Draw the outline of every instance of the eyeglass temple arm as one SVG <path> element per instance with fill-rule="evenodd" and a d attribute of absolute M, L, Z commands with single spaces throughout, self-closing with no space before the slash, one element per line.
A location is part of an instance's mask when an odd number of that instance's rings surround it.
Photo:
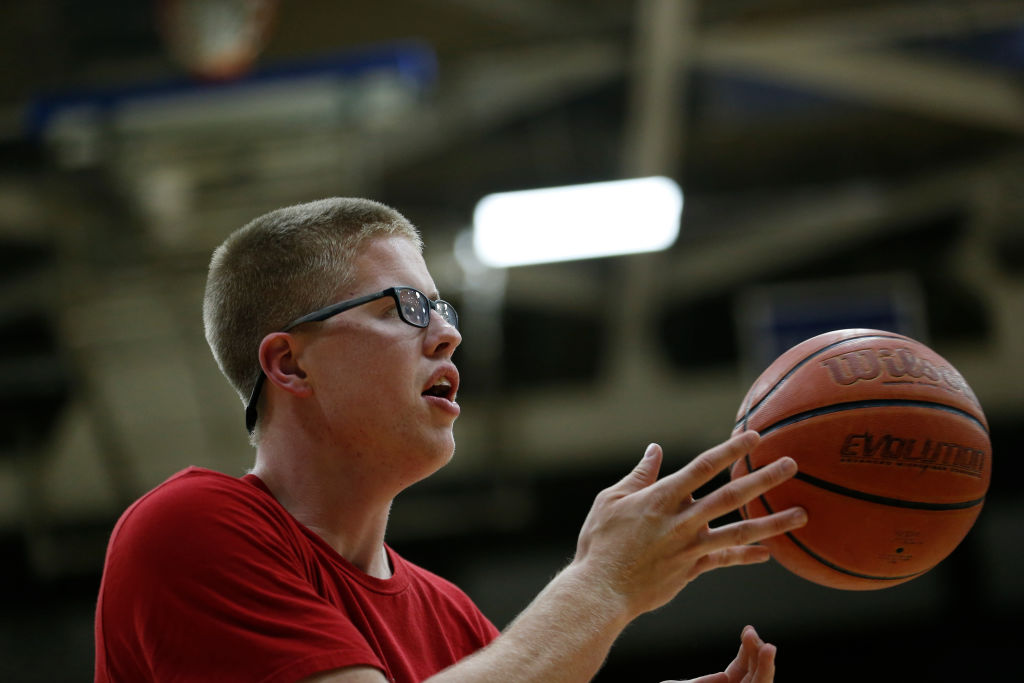
<path fill-rule="evenodd" d="M 310 322 L 319 322 L 345 311 L 362 305 L 371 301 L 389 296 L 395 297 L 396 287 L 391 287 L 384 290 L 328 306 L 294 320 L 279 331 L 286 332 L 302 324 Z"/>

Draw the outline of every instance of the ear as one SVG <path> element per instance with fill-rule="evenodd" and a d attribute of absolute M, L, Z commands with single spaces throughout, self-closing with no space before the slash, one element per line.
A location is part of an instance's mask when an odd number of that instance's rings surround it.
<path fill-rule="evenodd" d="M 298 361 L 297 347 L 298 341 L 294 336 L 284 332 L 270 333 L 262 340 L 259 350 L 259 359 L 263 370 L 269 382 L 284 390 L 297 396 L 309 396 L 312 392 L 304 371 Z"/>

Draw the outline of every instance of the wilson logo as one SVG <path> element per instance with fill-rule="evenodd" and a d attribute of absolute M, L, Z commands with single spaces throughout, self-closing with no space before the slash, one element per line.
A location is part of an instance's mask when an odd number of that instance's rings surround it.
<path fill-rule="evenodd" d="M 840 385 L 847 386 L 863 381 L 881 380 L 888 383 L 905 383 L 926 384 L 964 395 L 977 406 L 978 401 L 965 381 L 955 369 L 947 366 L 938 366 L 927 359 L 919 357 L 907 348 L 890 349 L 885 347 L 864 349 L 836 355 L 820 360 L 821 365 L 828 373 L 832 381 Z"/>

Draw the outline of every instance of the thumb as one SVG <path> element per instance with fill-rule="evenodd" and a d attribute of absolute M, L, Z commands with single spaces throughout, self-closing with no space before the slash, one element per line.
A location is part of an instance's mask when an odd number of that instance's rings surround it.
<path fill-rule="evenodd" d="M 624 493 L 629 493 L 643 489 L 653 484 L 657 479 L 663 457 L 663 452 L 661 446 L 652 442 L 646 449 L 642 459 L 634 468 L 619 484 Z"/>

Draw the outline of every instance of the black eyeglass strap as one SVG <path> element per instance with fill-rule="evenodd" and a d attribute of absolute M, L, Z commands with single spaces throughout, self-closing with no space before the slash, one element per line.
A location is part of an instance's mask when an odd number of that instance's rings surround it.
<path fill-rule="evenodd" d="M 254 431 L 258 415 L 257 410 L 257 405 L 260 392 L 265 379 L 265 374 L 261 372 L 255 383 L 245 410 L 245 421 L 248 432 L 251 436 Z"/>

